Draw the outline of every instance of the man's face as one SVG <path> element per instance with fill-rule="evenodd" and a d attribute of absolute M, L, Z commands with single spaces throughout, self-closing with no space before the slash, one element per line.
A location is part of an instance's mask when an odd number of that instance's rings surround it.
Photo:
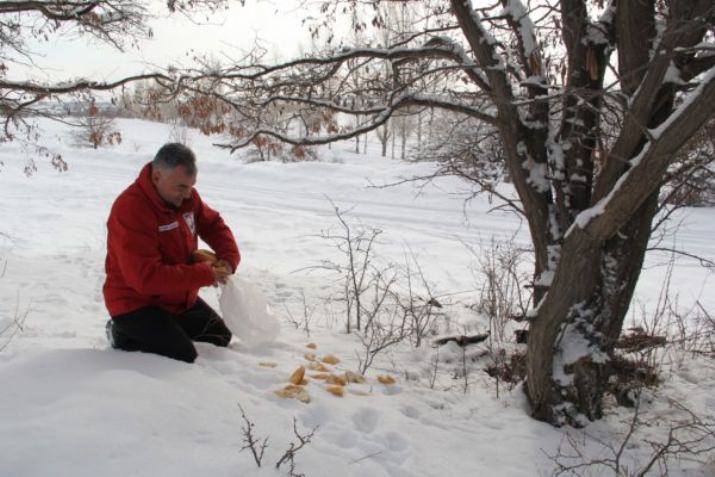
<path fill-rule="evenodd" d="M 178 166 L 172 169 L 157 169 L 152 171 L 152 181 L 161 198 L 168 203 L 179 208 L 184 200 L 190 198 L 192 189 L 196 182 L 196 173 L 189 174 L 185 166 Z"/>

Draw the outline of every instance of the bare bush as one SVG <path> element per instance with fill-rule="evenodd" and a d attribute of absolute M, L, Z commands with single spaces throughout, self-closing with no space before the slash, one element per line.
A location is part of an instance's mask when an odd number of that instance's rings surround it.
<path fill-rule="evenodd" d="M 443 305 L 434 294 L 415 255 L 410 253 L 410 257 L 406 261 L 402 282 L 405 283 L 406 289 L 404 293 L 395 293 L 395 299 L 403 317 L 403 322 L 407 327 L 405 333 L 415 347 L 420 347 L 425 337 L 437 333 L 437 318 L 442 316 Z"/>
<path fill-rule="evenodd" d="M 676 207 L 683 206 L 715 206 L 715 169 L 713 163 L 715 159 L 715 119 L 711 119 L 703 125 L 699 131 L 693 136 L 678 154 L 669 174 L 669 181 L 663 192 L 661 200 L 668 206 Z"/>
<path fill-rule="evenodd" d="M 294 417 L 293 422 L 293 432 L 298 441 L 299 442 L 291 442 L 288 448 L 277 462 L 275 468 L 279 469 L 283 464 L 287 464 L 289 468 L 289 475 L 292 477 L 304 477 L 304 475 L 296 473 L 296 468 L 295 457 L 298 452 L 307 445 L 311 443 L 313 437 L 319 426 L 314 427 L 307 434 L 301 434 L 297 428 L 297 421 Z"/>
<path fill-rule="evenodd" d="M 667 262 L 657 300 L 650 302 L 650 308 L 642 303 L 633 311 L 630 327 L 619 338 L 614 347 L 614 351 L 611 356 L 611 368 L 613 375 L 608 388 L 620 404 L 628 406 L 634 405 L 634 397 L 638 389 L 644 386 L 654 387 L 662 382 L 665 366 L 682 367 L 687 360 L 700 356 L 715 358 L 715 323 L 700 301 L 685 309 L 680 305 L 678 295 L 673 293 L 671 287 L 676 256 L 674 252 Z"/>
<path fill-rule="evenodd" d="M 122 138 L 121 133 L 118 131 L 116 122 L 110 114 L 102 111 L 96 103 L 95 99 L 91 98 L 83 113 L 83 115 L 77 118 L 78 129 L 73 134 L 78 145 L 84 145 L 91 146 L 95 149 L 104 146 L 121 144 Z"/>
<path fill-rule="evenodd" d="M 288 315 L 288 322 L 292 324 L 297 329 L 302 329 L 308 338 L 310 337 L 310 325 L 312 321 L 315 310 L 315 306 L 308 306 L 304 290 L 301 290 L 302 306 L 302 316 L 296 317 L 293 314 L 286 306 L 285 309 Z"/>
<path fill-rule="evenodd" d="M 360 351 L 356 351 L 358 362 L 358 369 L 361 374 L 365 374 L 367 370 L 371 367 L 376 356 L 388 348 L 401 342 L 405 339 L 404 320 L 404 315 L 393 313 L 388 316 L 381 314 L 376 315 L 374 319 L 370 320 L 368 324 L 362 332 L 357 331 L 356 333 L 361 341 L 362 347 Z"/>
<path fill-rule="evenodd" d="M 527 251 L 517 248 L 512 240 L 499 242 L 493 236 L 489 247 L 478 252 L 470 246 L 469 249 L 478 262 L 477 279 L 477 289 L 479 293 L 475 307 L 476 311 L 487 317 L 489 321 L 490 344 L 491 348 L 510 340 L 507 333 L 509 323 L 515 320 L 522 321 L 525 317 L 532 295 L 526 291 L 526 285 L 531 282 L 529 275 L 522 270 Z"/>
<path fill-rule="evenodd" d="M 364 374 L 379 353 L 408 338 L 417 347 L 421 346 L 425 336 L 436 333 L 436 317 L 441 316 L 442 305 L 433 294 L 430 285 L 413 253 L 404 266 L 382 261 L 376 252 L 377 239 L 382 232 L 378 229 L 350 225 L 343 213 L 331 202 L 340 226 L 340 232 L 323 231 L 321 237 L 332 242 L 339 251 L 344 260 L 339 263 L 329 260 L 323 260 L 320 265 L 311 268 L 320 268 L 337 273 L 340 295 L 336 301 L 344 303 L 345 328 L 347 333 L 355 333 L 363 346 L 357 354 L 360 372 Z"/>
<path fill-rule="evenodd" d="M 449 175 L 462 178 L 477 186 L 476 192 L 493 192 L 500 183 L 509 181 L 509 177 L 503 161 L 504 157 L 503 149 L 497 138 L 495 130 L 490 125 L 472 118 L 467 118 L 448 112 L 440 112 L 439 128 L 433 128 L 432 133 L 428 136 L 424 145 L 416 152 L 415 159 L 419 161 L 435 161 L 440 164 L 435 176 Z"/>
<path fill-rule="evenodd" d="M 490 361 L 483 370 L 495 380 L 497 397 L 500 395 L 500 383 L 505 383 L 510 391 L 526 377 L 526 359 L 524 350 L 518 347 L 516 343 L 524 343 L 529 332 L 515 324 L 524 321 L 532 296 L 531 278 L 524 270 L 528 251 L 518 248 L 513 240 L 499 241 L 492 237 L 488 248 L 478 250 L 470 245 L 465 244 L 475 259 L 474 271 L 477 293 L 477 299 L 469 308 L 487 319 L 487 348 Z"/>
<path fill-rule="evenodd" d="M 385 280 L 384 278 L 393 267 L 388 264 L 381 268 L 374 265 L 373 244 L 382 231 L 374 228 L 368 229 L 362 227 L 356 230 L 347 223 L 342 212 L 330 201 L 342 229 L 340 233 L 325 231 L 321 234 L 322 238 L 332 241 L 341 253 L 345 256 L 346 262 L 342 264 L 324 260 L 319 267 L 337 272 L 340 278 L 342 291 L 342 296 L 346 309 L 346 332 L 350 334 L 354 327 L 359 331 L 363 328 L 364 320 L 369 321 L 377 315 L 384 304 L 391 287 L 394 283 L 394 279 Z M 369 306 L 367 296 L 371 291 L 375 294 Z"/>
<path fill-rule="evenodd" d="M 242 428 L 244 446 L 239 450 L 242 451 L 248 449 L 250 450 L 257 466 L 260 468 L 261 466 L 265 450 L 268 446 L 268 437 L 262 439 L 254 435 L 254 430 L 255 424 L 249 419 L 240 403 L 238 405 L 245 425 Z"/>
<path fill-rule="evenodd" d="M 16 335 L 24 330 L 24 325 L 28 315 L 30 311 L 28 307 L 25 311 L 21 311 L 17 305 L 13 317 L 3 321 L 0 321 L 0 352 L 2 352 L 10 343 Z"/>
<path fill-rule="evenodd" d="M 642 428 L 646 427 L 648 419 L 642 419 L 639 401 L 637 401 L 633 416 L 623 437 L 619 440 L 614 442 L 595 437 L 584 432 L 578 436 L 568 432 L 555 455 L 549 457 L 556 465 L 552 475 L 556 476 L 567 475 L 573 476 L 608 475 L 619 477 L 644 477 L 648 475 L 668 475 L 672 462 L 687 459 L 696 459 L 701 456 L 706 456 L 715 451 L 715 421 L 711 418 L 705 419 L 697 415 L 681 404 L 671 401 L 672 406 L 679 411 L 682 417 L 668 425 L 668 432 L 659 440 L 644 440 L 651 449 L 649 456 L 643 461 L 633 463 L 635 457 L 627 455 Z M 600 448 L 599 457 L 592 457 L 593 453 L 589 453 L 585 450 L 589 442 Z"/>
<path fill-rule="evenodd" d="M 24 310 L 20 310 L 20 298 L 18 293 L 14 312 L 12 316 L 5 319 L 0 319 L 0 352 L 7 348 L 16 335 L 23 331 L 25 322 L 31 310 L 30 305 Z M 7 269 L 7 260 L 0 263 L 0 279 L 3 279 Z"/>
<path fill-rule="evenodd" d="M 170 127 L 169 138 L 170 142 L 174 142 L 190 146 L 192 142 L 191 134 L 190 130 L 188 126 L 183 119 L 179 118 L 173 118 L 170 122 Z"/>
<path fill-rule="evenodd" d="M 298 442 L 290 442 L 288 447 L 276 462 L 275 468 L 280 469 L 284 464 L 288 464 L 288 474 L 292 477 L 304 477 L 304 474 L 298 474 L 296 468 L 296 463 L 295 458 L 298 452 L 311 442 L 319 426 L 313 427 L 310 432 L 302 434 L 298 431 L 296 418 L 293 418 L 293 432 Z M 246 449 L 250 450 L 256 464 L 260 468 L 263 461 L 265 451 L 268 447 L 268 437 L 261 439 L 254 434 L 255 425 L 247 416 L 244 409 L 239 403 L 238 405 L 245 425 L 242 428 L 244 445 L 240 450 L 241 452 Z"/>

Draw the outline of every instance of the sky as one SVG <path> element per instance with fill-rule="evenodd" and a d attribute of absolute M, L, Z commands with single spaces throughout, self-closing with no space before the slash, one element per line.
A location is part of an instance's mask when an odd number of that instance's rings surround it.
<path fill-rule="evenodd" d="M 153 33 L 153 38 L 141 41 L 139 48 L 128 47 L 124 53 L 88 37 L 67 36 L 53 37 L 48 41 L 32 41 L 29 45 L 34 54 L 35 66 L 12 65 L 8 77 L 17 80 L 30 78 L 47 81 L 67 80 L 83 76 L 94 80 L 112 80 L 124 76 L 153 70 L 157 66 L 187 64 L 192 50 L 204 55 L 239 57 L 241 52 L 252 48 L 258 38 L 272 53 L 266 60 L 286 59 L 294 57 L 310 43 L 309 35 L 302 22 L 309 12 L 306 8 L 298 8 L 293 0 L 269 1 L 249 0 L 243 8 L 238 1 L 231 2 L 231 9 L 212 15 L 207 21 L 197 25 L 181 14 L 168 15 L 164 2 L 153 1 L 153 8 L 161 7 L 157 15 L 150 23 Z"/>

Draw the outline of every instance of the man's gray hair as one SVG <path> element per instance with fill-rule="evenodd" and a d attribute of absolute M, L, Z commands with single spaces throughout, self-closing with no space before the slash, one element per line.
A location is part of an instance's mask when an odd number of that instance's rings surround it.
<path fill-rule="evenodd" d="M 152 164 L 152 169 L 173 169 L 179 166 L 185 167 L 187 172 L 192 175 L 196 173 L 196 159 L 194 153 L 186 146 L 180 143 L 167 143 L 161 147 L 153 159 Z"/>

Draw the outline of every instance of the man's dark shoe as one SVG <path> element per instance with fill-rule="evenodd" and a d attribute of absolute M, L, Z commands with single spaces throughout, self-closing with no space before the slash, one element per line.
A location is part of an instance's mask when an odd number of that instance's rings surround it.
<path fill-rule="evenodd" d="M 128 351 L 135 351 L 139 349 L 136 342 L 117 329 L 113 319 L 107 320 L 106 327 L 105 326 L 107 340 L 112 348 L 116 349 L 120 349 Z"/>
<path fill-rule="evenodd" d="M 105 328 L 106 334 L 107 339 L 111 347 L 116 349 L 117 347 L 116 342 L 114 336 L 114 331 L 113 320 L 109 319 L 106 324 Z"/>

